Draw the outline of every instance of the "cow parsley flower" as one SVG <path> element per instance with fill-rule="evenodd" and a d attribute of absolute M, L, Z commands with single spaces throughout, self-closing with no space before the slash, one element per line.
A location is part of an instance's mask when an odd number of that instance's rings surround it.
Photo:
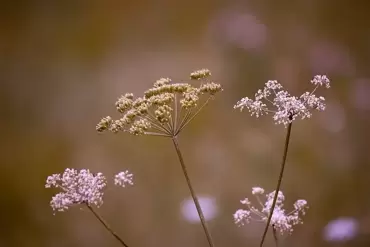
<path fill-rule="evenodd" d="M 87 169 L 83 169 L 79 171 L 74 169 L 66 168 L 63 174 L 53 174 L 47 178 L 45 187 L 48 188 L 54 187 L 62 190 L 63 191 L 52 197 L 50 204 L 54 211 L 65 211 L 70 207 L 75 204 L 81 204 L 85 203 L 89 205 L 89 206 L 94 205 L 98 207 L 102 205 L 104 192 L 103 191 L 106 186 L 106 179 L 102 173 L 92 173 Z"/>
<path fill-rule="evenodd" d="M 126 171 L 118 173 L 119 174 L 115 175 L 114 182 L 114 184 L 118 186 L 125 187 L 128 185 L 133 185 L 133 174 L 129 173 L 130 172 L 126 170 Z"/>
<path fill-rule="evenodd" d="M 316 110 L 321 111 L 325 110 L 325 98 L 321 96 L 317 97 L 314 93 L 319 86 L 325 86 L 326 88 L 330 88 L 330 80 L 324 75 L 317 75 L 310 81 L 315 87 L 312 91 L 303 93 L 300 97 L 292 96 L 286 91 L 283 89 L 282 85 L 275 80 L 269 80 L 263 89 L 259 89 L 255 95 L 254 100 L 247 97 L 241 99 L 234 107 L 234 109 L 238 108 L 242 111 L 246 107 L 251 114 L 251 116 L 255 115 L 257 117 L 270 113 L 274 113 L 273 119 L 276 124 L 283 124 L 286 126 L 297 118 L 305 119 L 312 117 L 312 110 Z M 273 106 L 271 108 L 267 105 Z"/>
<path fill-rule="evenodd" d="M 115 133 L 122 131 L 135 135 L 153 135 L 170 137 L 175 136 L 191 121 L 216 93 L 222 91 L 221 85 L 207 80 L 207 78 L 211 76 L 211 72 L 207 69 L 191 72 L 190 79 L 202 82 L 198 86 L 194 86 L 188 83 L 172 83 L 171 79 L 167 78 L 162 78 L 156 81 L 151 88 L 145 91 L 143 97 L 134 98 L 133 93 L 127 93 L 119 97 L 115 105 L 118 112 L 123 115 L 117 120 L 114 120 L 110 117 L 103 117 L 96 127 L 96 131 L 101 132 L 107 130 L 111 131 Z M 204 95 L 208 96 L 204 103 L 200 104 Z"/>
<path fill-rule="evenodd" d="M 283 193 L 279 191 L 275 207 L 270 224 L 273 228 L 281 234 L 288 233 L 292 233 L 294 225 L 301 224 L 303 223 L 302 219 L 302 215 L 305 215 L 305 211 L 308 207 L 306 200 L 298 200 L 293 204 L 294 209 L 288 213 L 286 211 L 283 207 L 285 198 Z M 235 224 L 241 226 L 252 221 L 267 223 L 268 216 L 269 216 L 275 193 L 275 191 L 270 193 L 266 195 L 266 200 L 264 203 L 259 196 L 264 194 L 264 189 L 259 187 L 252 188 L 252 193 L 256 198 L 260 208 L 254 207 L 248 198 L 243 199 L 239 202 L 247 207 L 247 209 L 238 209 L 234 214 L 234 220 Z"/>

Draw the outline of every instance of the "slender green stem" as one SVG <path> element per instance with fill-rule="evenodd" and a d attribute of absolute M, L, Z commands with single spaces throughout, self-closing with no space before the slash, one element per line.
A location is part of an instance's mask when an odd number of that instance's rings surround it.
<path fill-rule="evenodd" d="M 120 242 L 122 246 L 128 247 L 128 245 L 119 237 L 107 223 L 91 206 L 87 204 L 86 204 L 89 209 L 94 215 L 102 224 L 116 239 Z"/>
<path fill-rule="evenodd" d="M 195 204 L 199 217 L 210 247 L 214 246 L 212 239 L 212 238 L 206 224 L 205 218 L 197 197 L 193 188 L 183 159 L 182 154 L 180 150 L 177 138 L 177 136 L 173 136 L 172 138 L 174 146 L 176 150 L 182 169 L 188 186 L 193 200 Z"/>
<path fill-rule="evenodd" d="M 275 193 L 267 222 L 260 244 L 260 247 L 262 247 L 266 237 L 267 233 L 275 207 L 278 195 L 280 190 L 281 184 L 283 178 L 286 161 L 288 150 L 291 132 L 292 124 L 292 122 L 290 122 L 287 129 L 287 133 L 285 143 L 283 158 L 282 160 L 280 172 L 276 188 Z"/>

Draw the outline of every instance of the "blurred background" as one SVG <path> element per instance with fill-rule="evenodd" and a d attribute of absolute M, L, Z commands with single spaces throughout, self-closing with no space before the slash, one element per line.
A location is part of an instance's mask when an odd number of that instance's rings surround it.
<path fill-rule="evenodd" d="M 274 190 L 282 154 L 286 128 L 273 123 L 271 115 L 257 119 L 232 108 L 241 97 L 252 96 L 268 79 L 277 79 L 293 94 L 299 95 L 312 88 L 309 82 L 315 74 L 326 74 L 332 81 L 332 89 L 321 89 L 316 93 L 325 97 L 328 104 L 326 112 L 315 112 L 312 119 L 294 122 L 287 167 L 282 187 L 288 211 L 296 199 L 306 199 L 310 206 L 303 225 L 297 226 L 291 236 L 281 238 L 282 246 L 370 246 L 370 154 L 369 150 L 370 70 L 370 5 L 368 1 L 301 0 L 297 1 L 229 0 L 147 1 L 1 1 L 0 12 L 0 51 L 1 157 L 1 217 L 0 246 L 56 247 L 63 246 L 120 246 L 88 210 L 79 207 L 54 215 L 48 203 L 56 190 L 44 188 L 46 177 L 54 173 L 62 173 L 66 167 L 102 172 L 109 178 L 119 171 L 127 169 L 134 173 L 135 185 L 126 189 L 111 187 L 105 195 L 105 203 L 98 211 L 131 247 L 150 246 L 208 246 L 201 226 L 194 216 L 194 208 L 171 140 L 152 137 L 135 137 L 127 134 L 97 133 L 94 126 L 106 115 L 118 117 L 113 103 L 120 95 L 130 91 L 139 96 L 160 77 L 170 77 L 176 80 L 187 80 L 190 72 L 205 67 L 213 71 L 213 80 L 223 85 L 224 90 L 181 134 L 180 143 L 195 189 L 200 197 L 216 246 L 257 246 L 264 226 L 256 222 L 239 228 L 233 222 L 233 213 L 242 206 L 239 201 L 247 196 L 252 199 L 250 187 L 259 186 L 270 192 Z M 270 233 L 265 246 L 275 246 Z"/>

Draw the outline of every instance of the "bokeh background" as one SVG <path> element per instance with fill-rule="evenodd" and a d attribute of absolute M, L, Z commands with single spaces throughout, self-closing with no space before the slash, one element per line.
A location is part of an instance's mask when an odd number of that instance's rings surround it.
<path fill-rule="evenodd" d="M 282 246 L 370 246 L 370 154 L 369 150 L 370 70 L 370 22 L 368 1 L 301 0 L 297 1 L 207 0 L 169 1 L 163 0 L 107 1 L 1 1 L 0 13 L 1 149 L 1 217 L 0 246 L 56 247 L 63 246 L 120 246 L 87 210 L 75 207 L 64 213 L 53 214 L 49 202 L 55 190 L 43 188 L 48 175 L 62 172 L 66 168 L 88 168 L 95 172 L 100 171 L 110 178 L 119 171 L 129 169 L 135 175 L 135 186 L 125 189 L 111 187 L 105 196 L 105 204 L 98 210 L 119 234 L 132 246 L 208 246 L 201 227 L 194 217 L 194 209 L 188 204 L 189 194 L 175 151 L 170 140 L 150 137 L 135 137 L 127 134 L 97 133 L 94 126 L 105 115 L 117 116 L 114 105 L 116 98 L 127 91 L 139 95 L 161 77 L 170 77 L 176 80 L 187 80 L 191 71 L 205 67 L 213 71 L 213 80 L 223 85 L 224 90 L 185 130 L 180 137 L 180 143 L 195 188 L 202 200 L 216 246 L 257 246 L 264 226 L 257 223 L 237 228 L 231 215 L 241 206 L 238 200 L 251 196 L 251 186 L 260 186 L 271 192 L 276 183 L 286 130 L 281 126 L 274 125 L 270 116 L 257 119 L 233 109 L 233 105 L 242 97 L 250 96 L 269 79 L 277 79 L 291 92 L 298 95 L 311 88 L 309 81 L 315 74 L 326 74 L 332 80 L 332 89 L 319 91 L 328 101 L 327 111 L 315 113 L 312 119 L 294 123 L 283 189 L 288 210 L 295 200 L 305 198 L 311 206 L 303 222 L 291 236 L 281 238 Z M 266 246 L 274 246 L 270 234 Z"/>

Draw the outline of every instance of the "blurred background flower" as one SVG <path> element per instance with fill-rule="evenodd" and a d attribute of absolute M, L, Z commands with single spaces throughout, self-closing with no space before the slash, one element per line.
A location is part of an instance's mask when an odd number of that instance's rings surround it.
<path fill-rule="evenodd" d="M 236 101 L 254 92 L 268 80 L 277 80 L 294 95 L 310 89 L 309 81 L 315 74 L 326 74 L 332 82 L 331 90 L 325 90 L 327 110 L 314 115 L 309 121 L 302 121 L 293 126 L 288 162 L 282 189 L 287 198 L 305 198 L 310 204 L 310 213 L 305 216 L 305 224 L 283 241 L 290 246 L 332 246 L 337 243 L 325 241 L 320 234 L 330 221 L 340 215 L 351 215 L 358 220 L 370 213 L 370 198 L 368 190 L 370 183 L 369 121 L 370 35 L 369 2 L 303 0 L 297 1 L 210 0 L 166 1 L 22 1 L 3 1 L 0 5 L 0 60 L 1 148 L 2 228 L 0 235 L 0 246 L 56 247 L 63 246 L 117 246 L 115 241 L 87 211 L 74 208 L 54 217 L 49 204 L 53 192 L 43 187 L 47 176 L 70 167 L 77 169 L 86 168 L 112 178 L 116 172 L 127 169 L 135 175 L 135 185 L 128 190 L 116 189 L 107 191 L 100 213 L 131 246 L 206 246 L 201 225 L 190 224 L 184 217 L 179 217 L 179 204 L 190 196 L 173 148 L 167 141 L 159 138 L 138 138 L 128 135 L 99 135 L 95 130 L 95 125 L 103 115 L 115 115 L 114 102 L 122 93 L 131 92 L 138 95 L 162 76 L 185 82 L 190 71 L 205 67 L 212 71 L 212 79 L 225 89 L 184 131 L 179 141 L 196 192 L 217 199 L 217 217 L 208 222 L 217 246 L 252 246 L 258 244 L 263 227 L 239 228 L 234 225 L 232 215 L 239 206 L 239 201 L 255 184 L 262 184 L 268 192 L 274 189 L 283 147 L 285 128 L 272 123 L 270 118 L 255 119 L 232 109 Z M 359 241 L 339 244 L 358 247 L 370 245 L 370 225 L 361 220 L 358 227 L 364 230 Z M 265 245 L 274 245 L 271 235 Z"/>
<path fill-rule="evenodd" d="M 217 205 L 215 199 L 211 197 L 200 196 L 199 199 L 199 203 L 203 211 L 204 215 L 206 221 L 209 221 L 213 219 L 217 216 L 218 212 Z M 192 198 L 187 198 L 189 199 L 184 200 L 181 205 L 181 213 L 184 219 L 191 223 L 200 223 L 200 219 L 195 206 Z"/>
<path fill-rule="evenodd" d="M 356 219 L 347 217 L 342 217 L 331 221 L 327 224 L 324 230 L 324 238 L 326 241 L 333 242 L 342 242 L 350 240 L 354 238 L 355 238 L 358 233 L 358 223 Z"/>

